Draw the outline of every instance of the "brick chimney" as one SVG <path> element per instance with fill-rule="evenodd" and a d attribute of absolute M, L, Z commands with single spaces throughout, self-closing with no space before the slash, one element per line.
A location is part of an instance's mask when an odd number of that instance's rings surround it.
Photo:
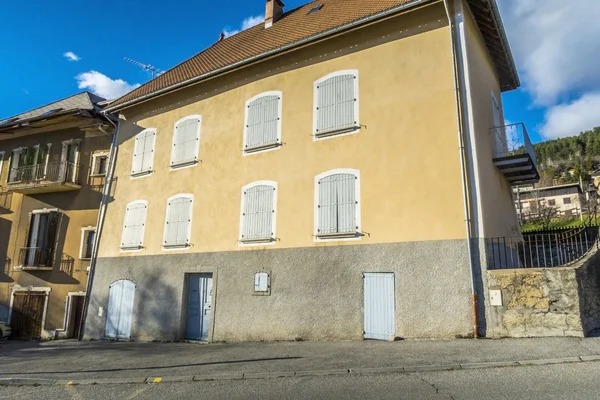
<path fill-rule="evenodd" d="M 266 0 L 265 21 L 265 28 L 269 28 L 282 16 L 283 12 L 284 3 L 280 0 Z"/>

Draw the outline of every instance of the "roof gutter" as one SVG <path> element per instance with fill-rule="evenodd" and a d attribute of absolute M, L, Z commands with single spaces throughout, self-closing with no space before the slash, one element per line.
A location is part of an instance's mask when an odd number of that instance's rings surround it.
<path fill-rule="evenodd" d="M 435 1 L 433 0 L 415 0 L 351 22 L 337 27 L 277 48 L 215 70 L 184 81 L 131 100 L 113 107 L 109 106 L 103 111 L 106 113 L 120 110 L 149 99 L 189 85 L 234 69 L 245 65 L 260 59 L 274 55 L 303 45 L 308 43 L 340 32 L 378 19 L 383 18 L 422 4 Z"/>

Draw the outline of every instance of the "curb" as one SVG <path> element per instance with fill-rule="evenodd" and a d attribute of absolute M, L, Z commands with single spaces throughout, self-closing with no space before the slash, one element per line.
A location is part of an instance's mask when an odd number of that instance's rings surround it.
<path fill-rule="evenodd" d="M 345 375 L 430 372 L 441 371 L 483 369 L 528 366 L 539 366 L 557 364 L 594 362 L 600 361 L 600 355 L 585 355 L 585 356 L 548 359 L 472 363 L 394 367 L 372 368 L 356 368 L 346 369 L 267 372 L 209 374 L 158 377 L 152 376 L 144 378 L 110 378 L 63 380 L 58 380 L 35 378 L 0 378 L 0 386 L 62 386 L 116 384 L 156 384 L 172 382 L 189 382 L 230 380 L 263 379 L 298 377 L 338 376 Z"/>

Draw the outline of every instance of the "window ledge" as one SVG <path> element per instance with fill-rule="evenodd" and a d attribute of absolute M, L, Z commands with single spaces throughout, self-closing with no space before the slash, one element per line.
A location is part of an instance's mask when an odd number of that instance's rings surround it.
<path fill-rule="evenodd" d="M 321 138 L 338 135 L 350 133 L 352 133 L 359 130 L 361 126 L 354 126 L 346 128 L 320 132 L 315 132 L 314 135 L 317 138 Z"/>
<path fill-rule="evenodd" d="M 90 174 L 90 177 L 106 177 L 106 174 Z M 137 174 L 132 174 L 132 176 L 134 176 Z"/>
<path fill-rule="evenodd" d="M 144 171 L 140 171 L 133 173 L 131 173 L 131 177 L 139 177 L 149 175 L 152 173 L 152 170 L 146 170 Z"/>
<path fill-rule="evenodd" d="M 141 250 L 143 247 L 140 245 L 136 246 L 122 246 L 119 248 L 123 251 Z"/>
<path fill-rule="evenodd" d="M 282 145 L 278 142 L 274 143 L 263 145 L 252 147 L 247 147 L 244 149 L 244 153 L 248 153 L 248 154 L 252 153 L 261 152 L 260 151 L 272 149 L 280 147 Z"/>
<path fill-rule="evenodd" d="M 16 266 L 12 269 L 15 271 L 51 271 L 55 268 L 51 266 L 26 266 L 20 265 L 22 266 Z"/>
<path fill-rule="evenodd" d="M 181 169 L 179 168 L 187 167 L 195 165 L 199 163 L 199 160 L 196 159 L 196 160 L 181 162 L 175 163 L 171 163 L 170 168 L 172 170 Z"/>
<path fill-rule="evenodd" d="M 178 243 L 176 244 L 163 244 L 163 246 L 162 247 L 166 249 L 182 249 L 189 248 L 191 244 L 187 243 L 181 244 L 182 243 Z"/>
<path fill-rule="evenodd" d="M 345 233 L 336 233 L 318 234 L 315 236 L 319 239 L 339 239 L 354 238 L 358 238 L 362 236 L 364 236 L 359 232 L 347 232 Z"/>
<path fill-rule="evenodd" d="M 270 243 L 275 241 L 275 239 L 271 237 L 269 237 L 267 238 L 245 239 L 243 238 L 239 240 L 240 243 L 245 244 L 253 244 Z"/>

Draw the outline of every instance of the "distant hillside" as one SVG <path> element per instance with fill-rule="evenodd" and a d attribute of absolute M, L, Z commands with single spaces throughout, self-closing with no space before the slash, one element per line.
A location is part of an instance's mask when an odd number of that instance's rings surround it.
<path fill-rule="evenodd" d="M 589 179 L 589 173 L 594 170 L 596 166 L 600 164 L 600 127 L 597 127 L 581 133 L 577 136 L 562 138 L 539 143 L 534 145 L 543 184 L 578 182 L 580 175 L 585 182 Z"/>

